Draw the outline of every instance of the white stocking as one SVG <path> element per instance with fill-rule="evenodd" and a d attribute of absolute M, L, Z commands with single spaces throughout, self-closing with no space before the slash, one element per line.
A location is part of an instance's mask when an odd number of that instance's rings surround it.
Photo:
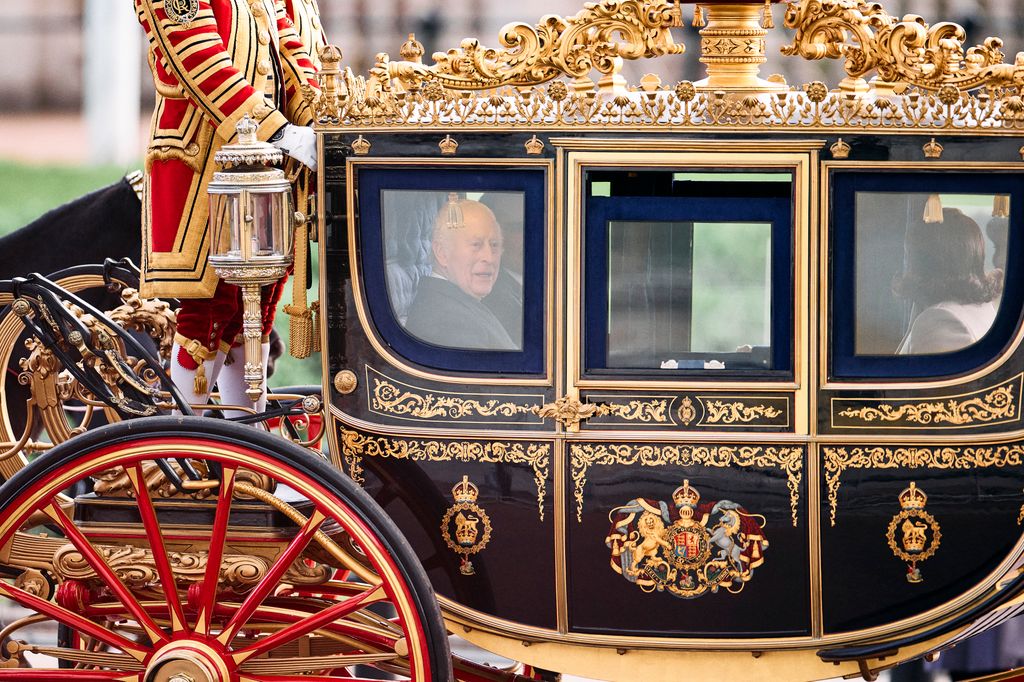
<path fill-rule="evenodd" d="M 220 374 L 218 387 L 222 404 L 252 407 L 259 413 L 266 408 L 266 389 L 265 384 L 267 364 L 269 360 L 270 346 L 268 342 L 261 344 L 262 365 L 264 372 L 264 392 L 254 405 L 245 392 L 247 385 L 244 378 L 245 357 L 244 346 L 239 346 L 232 348 L 228 355 L 229 359 L 225 364 Z M 226 410 L 224 416 L 231 418 L 243 416 L 248 413 L 237 410 Z"/>
<path fill-rule="evenodd" d="M 193 408 L 197 415 L 201 415 L 206 412 L 197 406 L 206 405 L 209 398 L 209 388 L 213 386 L 216 380 L 219 366 L 223 362 L 219 357 L 206 360 L 202 363 L 208 389 L 206 393 L 198 393 L 195 389 L 195 382 L 198 372 L 198 368 L 192 369 L 182 366 L 178 360 L 181 347 L 176 341 L 172 346 L 170 368 L 170 378 L 185 399 Z M 174 409 L 172 414 L 180 414 L 180 410 Z"/>

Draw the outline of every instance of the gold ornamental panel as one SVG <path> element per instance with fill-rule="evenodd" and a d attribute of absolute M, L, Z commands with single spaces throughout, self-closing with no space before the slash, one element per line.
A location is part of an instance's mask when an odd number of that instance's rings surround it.
<path fill-rule="evenodd" d="M 539 518 L 543 521 L 547 482 L 550 470 L 551 445 L 547 443 L 512 441 L 480 441 L 389 437 L 362 433 L 354 430 L 342 428 L 340 432 L 343 458 L 350 477 L 359 484 L 364 484 L 362 461 L 364 457 L 403 459 L 412 461 L 492 463 L 525 465 L 533 470 L 536 487 Z"/>
<path fill-rule="evenodd" d="M 925 400 L 914 398 L 879 401 L 875 399 L 832 398 L 832 427 L 837 428 L 893 428 L 964 429 L 995 425 L 1016 423 L 1020 421 L 1020 411 L 1019 406 L 1023 375 L 1018 375 L 998 385 L 969 393 L 950 396 L 939 396 Z"/>
<path fill-rule="evenodd" d="M 836 524 L 838 497 L 842 474 L 849 469 L 920 469 L 969 471 L 978 469 L 1016 467 L 1024 463 L 1024 446 L 1017 444 L 984 446 L 918 447 L 914 446 L 900 447 L 867 446 L 845 447 L 822 446 L 821 451 L 832 527 Z"/>
<path fill-rule="evenodd" d="M 617 466 L 662 466 L 693 467 L 698 466 L 722 468 L 751 467 L 778 469 L 786 474 L 793 527 L 797 526 L 799 498 L 802 478 L 804 449 L 800 447 L 741 445 L 686 445 L 615 443 L 572 443 L 569 447 L 571 476 L 573 483 L 573 497 L 576 503 L 576 519 L 581 523 L 584 503 L 584 489 L 589 468 L 594 465 Z"/>
<path fill-rule="evenodd" d="M 542 420 L 535 415 L 544 401 L 544 394 L 489 394 L 431 390 L 398 381 L 367 365 L 366 370 L 366 387 L 369 410 L 376 414 L 399 419 L 437 423 L 482 423 L 499 425 L 529 423 L 541 424 Z"/>
<path fill-rule="evenodd" d="M 693 395 L 627 396 L 587 393 L 585 404 L 596 406 L 588 423 L 597 426 L 614 426 L 619 425 L 650 426 L 712 427 L 719 428 L 768 427 L 784 428 L 790 425 L 789 396 L 777 396 Z"/>

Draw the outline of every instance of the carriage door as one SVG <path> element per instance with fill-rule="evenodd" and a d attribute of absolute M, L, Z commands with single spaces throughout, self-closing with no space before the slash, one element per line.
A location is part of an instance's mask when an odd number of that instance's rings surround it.
<path fill-rule="evenodd" d="M 776 153 L 729 153 L 728 141 L 717 145 L 726 152 L 589 152 L 566 140 L 562 167 L 566 169 L 565 352 L 561 369 L 567 401 L 578 401 L 577 412 L 563 421 L 565 474 L 564 625 L 571 632 L 599 634 L 613 613 L 618 628 L 639 635 L 665 632 L 718 636 L 763 631 L 765 607 L 773 612 L 773 636 L 805 635 L 812 631 L 805 464 L 807 449 L 807 331 L 809 172 L 816 158 L 812 146 L 788 143 Z M 693 523 L 708 531 L 729 504 L 742 509 L 752 524 L 746 537 L 765 534 L 765 546 L 744 548 L 758 555 L 717 569 L 706 536 Z M 637 525 L 644 509 L 653 510 L 646 521 L 671 527 L 674 546 L 623 552 L 625 546 L 645 533 Z M 716 624 L 701 615 L 706 599 L 736 610 L 736 616 Z M 755 587 L 763 597 L 752 602 L 728 594 Z M 664 594 L 636 609 L 637 599 L 651 590 Z M 683 510 L 695 499 L 693 520 L 681 521 Z M 772 561 L 785 562 L 787 571 L 763 570 Z M 803 583 L 808 588 L 793 594 L 792 585 Z"/>

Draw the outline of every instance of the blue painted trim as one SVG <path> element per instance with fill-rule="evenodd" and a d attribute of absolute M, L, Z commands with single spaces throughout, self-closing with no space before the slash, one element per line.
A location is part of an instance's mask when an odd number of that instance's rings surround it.
<path fill-rule="evenodd" d="M 360 259 L 364 294 L 373 324 L 382 339 L 399 355 L 417 364 L 435 369 L 474 373 L 542 374 L 544 370 L 545 310 L 545 261 L 547 170 L 543 168 L 499 167 L 453 169 L 419 165 L 388 167 L 360 166 L 356 175 L 359 215 L 357 222 L 357 248 Z M 382 216 L 382 194 L 383 190 L 404 190 L 482 192 L 490 191 L 523 192 L 525 196 L 524 232 L 524 306 L 523 349 L 519 351 L 491 351 L 444 348 L 425 343 L 407 332 L 395 317 L 387 291 Z"/>
<path fill-rule="evenodd" d="M 1019 321 L 1024 293 L 1024 267 L 1007 267 L 1003 294 L 997 315 L 988 333 L 977 343 L 955 352 L 929 355 L 859 355 L 855 353 L 856 307 L 855 256 L 856 196 L 857 192 L 983 194 L 1005 194 L 1011 196 L 1011 211 L 1007 248 L 1007 265 L 1023 262 L 1021 231 L 1024 227 L 1024 184 L 1019 173 L 988 170 L 977 172 L 924 171 L 906 172 L 851 172 L 833 170 L 831 176 L 830 225 L 831 280 L 829 333 L 831 353 L 829 371 L 830 377 L 847 379 L 943 377 L 964 373 L 984 365 L 1000 353 L 1014 335 Z"/>
<path fill-rule="evenodd" d="M 584 372 L 623 373 L 607 366 L 608 289 L 608 222 L 614 221 L 661 222 L 771 222 L 772 256 L 771 329 L 772 370 L 706 370 L 702 369 L 650 370 L 660 377 L 698 373 L 716 377 L 740 375 L 746 378 L 763 377 L 777 380 L 783 375 L 791 375 L 793 364 L 792 337 L 793 321 L 793 255 L 792 202 L 790 198 L 765 197 L 695 198 L 685 197 L 591 197 L 587 198 L 584 255 L 584 330 Z M 634 376 L 638 370 L 630 369 L 625 371 Z"/>

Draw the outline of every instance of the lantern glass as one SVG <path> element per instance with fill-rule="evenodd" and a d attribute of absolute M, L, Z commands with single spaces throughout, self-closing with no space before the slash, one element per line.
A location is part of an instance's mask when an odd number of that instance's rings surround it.
<path fill-rule="evenodd" d="M 288 222 L 291 216 L 291 192 L 275 192 L 273 193 L 250 193 L 250 204 L 252 220 L 251 245 L 251 254 L 256 257 L 290 257 L 292 250 L 292 243 L 288 236 Z"/>
<path fill-rule="evenodd" d="M 238 194 L 231 193 L 219 194 L 210 193 L 210 220 L 215 247 L 214 255 L 238 260 L 242 258 L 239 230 L 242 224 L 240 212 L 240 198 Z"/>

